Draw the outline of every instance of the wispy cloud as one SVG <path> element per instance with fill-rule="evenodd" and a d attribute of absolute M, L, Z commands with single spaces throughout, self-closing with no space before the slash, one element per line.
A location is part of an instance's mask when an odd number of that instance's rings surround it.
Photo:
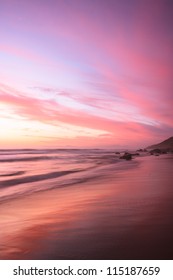
<path fill-rule="evenodd" d="M 0 30 L 1 34 L 0 55 L 2 59 L 1 73 L 6 76 L 6 81 L 0 85 L 0 104 L 6 104 L 6 111 L 1 112 L 2 118 L 21 118 L 29 122 L 38 122 L 51 125 L 55 129 L 55 138 L 62 136 L 67 139 L 75 139 L 72 145 L 81 145 L 84 141 L 89 145 L 96 144 L 98 140 L 105 145 L 129 142 L 129 146 L 135 143 L 146 143 L 153 142 L 157 139 L 161 140 L 173 134 L 173 116 L 172 111 L 173 103 L 172 92 L 173 88 L 172 79 L 173 68 L 172 57 L 173 38 L 172 33 L 172 18 L 171 14 L 172 4 L 168 1 L 129 1 L 51 1 L 51 5 L 45 1 L 40 5 L 40 1 L 25 1 L 19 4 L 18 0 L 3 1 L 3 10 L 0 14 L 2 23 Z M 15 85 L 10 81 L 14 80 L 19 81 L 19 86 Z M 56 133 L 57 126 L 62 128 L 61 132 Z"/>

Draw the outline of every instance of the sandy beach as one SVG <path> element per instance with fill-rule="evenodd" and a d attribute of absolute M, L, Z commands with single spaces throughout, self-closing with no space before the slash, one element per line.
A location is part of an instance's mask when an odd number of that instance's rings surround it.
<path fill-rule="evenodd" d="M 152 156 L 137 157 L 131 161 L 122 161 L 115 165 L 107 165 L 104 169 L 104 177 L 100 180 L 96 177 L 97 172 L 89 180 L 69 186 L 58 188 L 22 195 L 1 202 L 0 207 L 0 221 L 1 225 L 0 236 L 0 259 L 173 259 L 173 244 L 172 240 L 173 232 L 173 168 L 173 155 L 169 154 L 165 154 L 158 157 Z M 49 183 L 43 180 L 41 183 L 43 188 Z M 25 184 L 21 184 L 21 188 L 25 188 Z M 100 172 L 103 172 L 102 167 L 100 167 Z"/>

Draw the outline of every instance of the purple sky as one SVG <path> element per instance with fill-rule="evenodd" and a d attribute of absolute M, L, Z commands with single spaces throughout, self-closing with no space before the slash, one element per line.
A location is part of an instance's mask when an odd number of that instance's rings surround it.
<path fill-rule="evenodd" d="M 144 146 L 161 141 L 173 135 L 173 46 L 173 2 L 166 0 L 135 0 L 106 0 L 93 0 L 0 0 L 0 133 L 1 147 L 72 147 L 131 147 Z"/>

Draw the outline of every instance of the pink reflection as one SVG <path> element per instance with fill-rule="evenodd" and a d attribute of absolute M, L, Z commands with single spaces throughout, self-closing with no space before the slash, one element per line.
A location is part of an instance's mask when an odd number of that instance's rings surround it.
<path fill-rule="evenodd" d="M 172 158 L 163 157 L 159 159 L 155 157 L 139 158 L 137 166 L 135 162 L 122 168 L 113 175 L 107 179 L 105 178 L 102 183 L 95 181 L 65 188 L 53 190 L 35 194 L 8 202 L 1 205 L 1 259 L 23 259 L 34 258 L 49 259 L 53 258 L 58 259 L 113 258 L 130 257 L 129 248 L 131 248 L 131 240 L 136 244 L 141 244 L 141 252 L 138 247 L 134 247 L 132 256 L 145 256 L 156 257 L 155 250 L 158 243 L 166 233 L 169 243 L 169 232 L 172 232 L 170 212 L 172 208 L 172 179 L 170 162 Z M 161 244 L 161 252 L 166 252 Z M 146 248 L 142 245 L 141 241 L 146 244 Z M 148 254 L 145 248 L 149 249 Z"/>

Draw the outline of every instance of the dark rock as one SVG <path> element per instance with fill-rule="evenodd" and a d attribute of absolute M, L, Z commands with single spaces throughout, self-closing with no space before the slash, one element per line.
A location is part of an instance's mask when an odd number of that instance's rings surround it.
<path fill-rule="evenodd" d="M 147 152 L 147 150 L 145 149 L 138 149 L 137 152 Z"/>
<path fill-rule="evenodd" d="M 149 152 L 154 154 L 156 154 L 154 153 L 160 154 L 163 152 L 159 149 L 154 149 Z"/>
<path fill-rule="evenodd" d="M 123 156 L 120 157 L 120 159 L 131 160 L 132 159 L 132 155 L 129 153 L 125 152 Z"/>
<path fill-rule="evenodd" d="M 115 152 L 115 154 L 120 154 L 120 152 Z"/>

